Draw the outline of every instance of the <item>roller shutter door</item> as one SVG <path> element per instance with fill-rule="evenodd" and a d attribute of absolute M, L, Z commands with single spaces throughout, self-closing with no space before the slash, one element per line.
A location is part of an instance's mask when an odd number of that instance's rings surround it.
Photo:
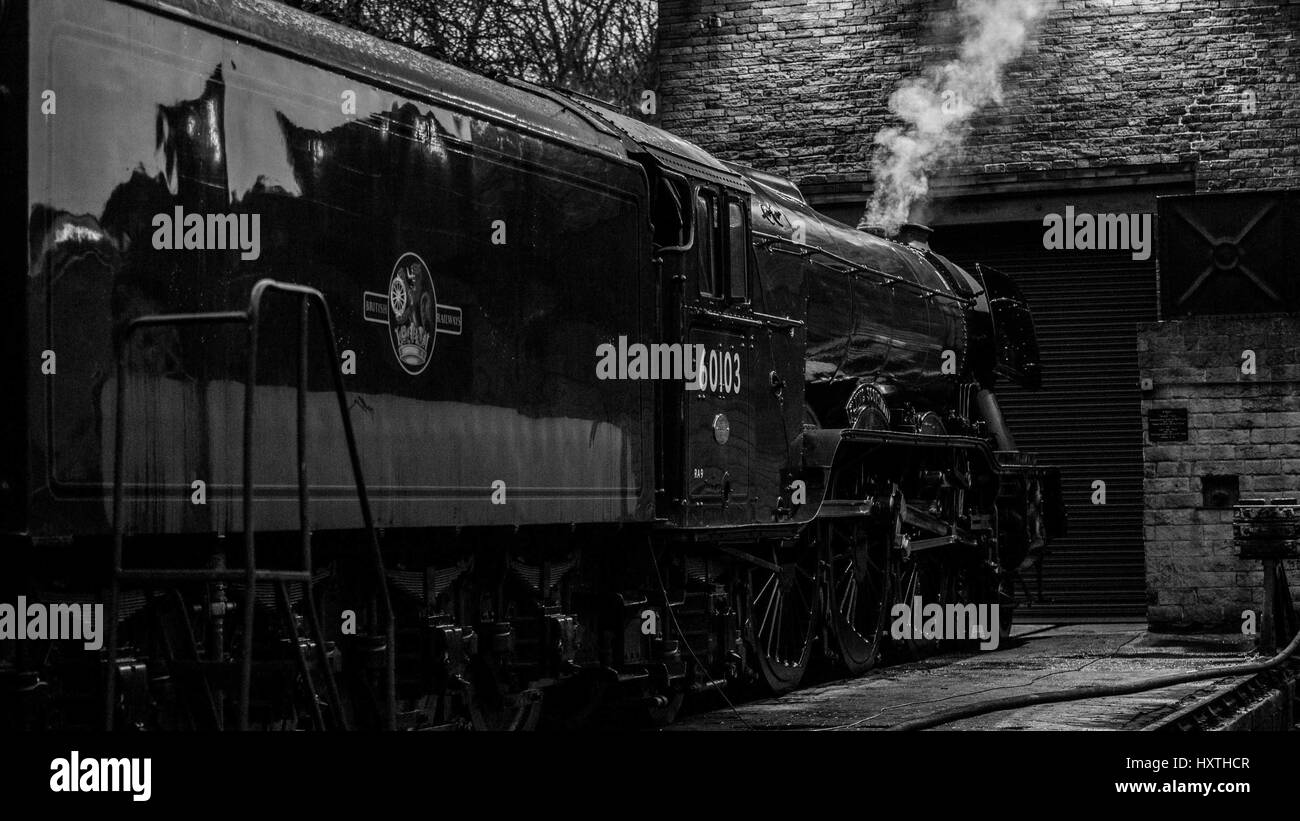
<path fill-rule="evenodd" d="M 1034 314 L 1044 366 L 1043 387 L 1035 392 L 1004 383 L 996 389 L 1019 448 L 1040 453 L 1040 459 L 1060 466 L 1070 520 L 1068 537 L 1055 543 L 1042 571 L 1043 603 L 1020 610 L 1017 620 L 1052 620 L 1143 619 L 1145 614 L 1145 584 L 1142 524 L 1143 510 L 1142 432 L 1136 351 L 1136 322 L 1155 321 L 1157 301 L 1155 258 L 1135 262 L 1128 251 L 1047 251 L 1042 246 L 1043 229 L 1041 222 L 939 227 L 932 239 L 934 249 L 963 265 L 983 261 L 1011 275 L 1022 288 Z M 1105 481 L 1106 505 L 1092 505 L 1093 481 Z M 1037 596 L 1036 581 L 1032 575 L 1025 580 Z"/>

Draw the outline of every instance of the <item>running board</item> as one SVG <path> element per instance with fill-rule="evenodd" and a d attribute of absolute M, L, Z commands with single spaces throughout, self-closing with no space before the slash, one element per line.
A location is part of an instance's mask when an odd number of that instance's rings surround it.
<path fill-rule="evenodd" d="M 979 546 L 975 543 L 956 535 L 932 538 L 912 540 L 897 545 L 897 549 L 901 550 L 906 555 L 910 555 L 920 551 L 930 550 L 953 545 L 969 548 L 975 548 Z"/>
<path fill-rule="evenodd" d="M 858 518 L 875 515 L 881 512 L 877 503 L 872 497 L 860 500 L 849 500 L 833 499 L 822 501 L 815 519 Z M 964 535 L 962 529 L 955 528 L 940 518 L 910 504 L 906 506 L 903 518 L 905 524 L 927 531 L 938 536 L 948 537 L 955 533 Z M 964 541 L 970 541 L 968 536 Z"/>
<path fill-rule="evenodd" d="M 859 518 L 873 515 L 878 512 L 875 500 L 871 498 L 859 500 L 829 499 L 822 502 L 814 519 L 845 518 Z"/>

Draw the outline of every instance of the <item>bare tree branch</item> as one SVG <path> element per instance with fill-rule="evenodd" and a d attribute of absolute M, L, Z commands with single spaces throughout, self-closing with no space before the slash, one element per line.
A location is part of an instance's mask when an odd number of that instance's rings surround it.
<path fill-rule="evenodd" d="M 570 89 L 628 107 L 652 84 L 652 61 L 657 22 L 657 0 L 284 0 L 291 5 L 477 72 L 507 74 L 536 82 Z"/>

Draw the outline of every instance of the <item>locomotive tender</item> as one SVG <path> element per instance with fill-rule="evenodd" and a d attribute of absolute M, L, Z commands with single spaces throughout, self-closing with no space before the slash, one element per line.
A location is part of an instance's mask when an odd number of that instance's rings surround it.
<path fill-rule="evenodd" d="M 489 80 L 265 0 L 44 0 L 0 3 L 3 324 L 5 422 L 0 437 L 0 602 L 105 603 L 107 640 L 99 653 L 67 640 L 0 640 L 0 722 L 17 727 L 202 728 L 521 726 L 613 709 L 667 722 L 691 693 L 761 686 L 780 693 L 822 661 L 859 674 L 882 657 L 894 603 L 986 603 L 1011 612 L 1014 580 L 1065 526 L 1057 472 L 1016 449 L 991 390 L 998 376 L 1033 385 L 1039 376 L 1032 320 L 1015 284 L 991 268 L 967 273 L 918 241 L 895 242 L 821 218 L 789 181 L 720 161 L 687 141 L 583 98 L 511 79 Z M 918 636 L 886 652 L 923 652 L 929 642 Z"/>

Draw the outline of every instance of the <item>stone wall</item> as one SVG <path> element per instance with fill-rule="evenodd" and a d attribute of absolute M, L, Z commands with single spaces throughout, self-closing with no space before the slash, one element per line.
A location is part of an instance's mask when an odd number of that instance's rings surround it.
<path fill-rule="evenodd" d="M 1149 442 L 1144 448 L 1144 526 L 1149 620 L 1154 627 L 1237 627 L 1244 609 L 1260 610 L 1262 599 L 1261 562 L 1239 560 L 1233 547 L 1232 513 L 1228 491 L 1235 476 L 1240 498 L 1300 497 L 1300 323 L 1300 316 L 1254 316 L 1250 317 L 1203 317 L 1139 325 L 1138 348 L 1140 378 L 1152 380 L 1142 399 L 1144 428 L 1153 409 L 1186 409 L 1189 431 L 1186 442 Z M 1295 599 L 1300 602 L 1300 563 L 1287 563 Z M 1225 489 L 1225 497 L 1206 499 L 1207 483 Z M 1242 373 L 1250 358 L 1245 352 L 1253 352 L 1255 374 Z"/>

